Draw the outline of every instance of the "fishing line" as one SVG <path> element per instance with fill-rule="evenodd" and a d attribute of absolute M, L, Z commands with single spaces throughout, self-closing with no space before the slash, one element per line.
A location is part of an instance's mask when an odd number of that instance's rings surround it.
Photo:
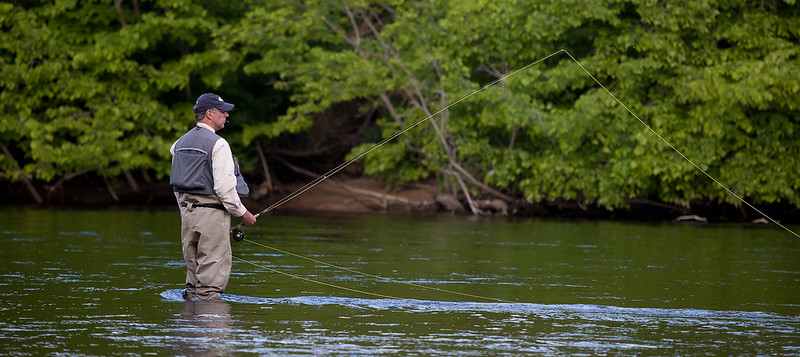
<path fill-rule="evenodd" d="M 799 235 L 760 210 L 730 189 L 702 168 L 657 132 L 620 100 L 598 80 L 565 49 L 561 49 L 497 79 L 461 97 L 393 134 L 315 179 L 254 215 L 258 217 L 278 207 L 304 193 L 379 147 L 444 111 L 482 91 L 554 56 L 561 53 L 565 54 L 602 89 L 642 125 L 649 131 L 691 165 L 731 195 L 784 230 L 799 238 Z M 505 300 L 463 293 L 390 279 L 345 268 L 252 241 L 246 240 L 251 243 L 286 254 L 329 266 L 346 271 L 389 281 L 442 292 L 477 298 L 506 302 Z M 389 296 L 343 287 L 287 273 L 250 262 L 237 257 L 238 260 L 284 275 L 336 288 L 364 294 L 389 298 L 395 298 Z M 239 229 L 244 225 L 241 223 L 231 229 L 234 239 L 238 241 L 244 240 L 244 233 Z"/>
<path fill-rule="evenodd" d="M 763 216 L 776 225 L 800 239 L 800 235 L 763 212 L 730 189 L 702 168 L 657 132 L 611 92 L 565 49 L 561 49 L 499 78 L 461 97 L 393 134 L 315 179 L 254 215 L 258 217 L 278 207 L 304 193 L 379 147 L 444 111 L 454 106 L 492 86 L 509 78 L 560 53 L 564 53 L 602 89 L 642 125 L 682 158 L 724 190 L 744 204 Z M 231 229 L 235 240 L 239 241 L 244 239 L 244 233 L 240 230 L 243 224 L 241 223 Z"/>
<path fill-rule="evenodd" d="M 304 193 L 374 150 L 442 112 L 484 90 L 554 56 L 561 51 L 557 51 L 547 56 L 542 58 L 497 79 L 465 95 L 398 131 L 320 176 L 254 215 L 256 218 L 278 207 Z M 318 263 L 324 264 L 348 271 L 385 280 L 401 283 L 432 290 L 477 298 L 505 302 L 509 302 L 501 299 L 486 297 L 425 286 L 371 275 L 340 267 L 327 263 L 318 261 Z M 294 275 L 270 268 L 261 266 L 266 269 L 283 275 L 295 277 L 299 279 L 345 290 L 355 291 L 351 289 Z M 241 241 L 245 239 L 244 233 L 240 230 L 244 223 L 240 223 L 231 229 L 234 240 Z M 313 261 L 314 259 L 293 253 L 285 252 L 290 255 Z M 256 264 L 237 257 L 238 259 L 253 265 L 260 266 Z M 371 295 L 380 295 L 361 291 L 357 291 Z M 264 247 L 277 250 L 277 248 L 263 246 Z M 262 245 L 249 240 L 247 242 Z"/>
<path fill-rule="evenodd" d="M 309 190 L 315 186 L 381 146 L 392 140 L 442 112 L 484 90 L 512 76 L 544 61 L 564 50 L 563 49 L 531 63 L 481 87 L 463 96 L 428 115 L 420 119 L 408 126 L 396 132 L 374 145 L 325 173 L 261 211 L 254 215 L 256 218 L 266 213 L 271 211 L 289 201 Z M 240 230 L 244 223 L 241 223 L 231 229 L 237 241 L 244 238 L 244 234 Z"/>
<path fill-rule="evenodd" d="M 363 272 L 343 267 L 327 262 L 293 253 L 271 246 L 246 239 L 247 242 L 288 255 L 296 257 L 341 270 L 390 282 L 403 284 L 419 288 L 436 291 L 468 297 L 501 302 L 512 302 L 503 299 L 488 297 L 472 294 L 454 291 L 435 287 L 431 287 L 384 277 Z M 325 284 L 330 286 L 332 284 Z"/>
<path fill-rule="evenodd" d="M 668 141 L 664 138 L 623 103 L 599 81 L 565 49 L 561 49 L 555 53 L 563 52 L 585 72 L 588 76 L 629 113 L 635 118 L 646 128 L 659 139 L 703 174 L 731 195 L 778 226 L 800 239 L 798 234 L 769 216 L 729 189 L 729 188 L 703 169 Z"/>
<path fill-rule="evenodd" d="M 290 277 L 295 278 L 306 281 L 348 291 L 363 294 L 389 299 L 402 300 L 402 298 L 382 294 L 374 293 L 356 289 L 344 287 L 300 276 L 288 273 L 262 265 L 240 258 L 234 255 L 233 258 L 238 260 L 255 266 L 264 269 L 280 274 Z"/>

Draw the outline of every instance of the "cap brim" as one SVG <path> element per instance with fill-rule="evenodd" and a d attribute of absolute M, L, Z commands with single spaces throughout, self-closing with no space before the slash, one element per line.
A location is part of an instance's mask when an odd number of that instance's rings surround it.
<path fill-rule="evenodd" d="M 234 107 L 234 105 L 232 104 L 223 102 L 223 104 L 221 104 L 217 107 L 220 109 L 224 111 L 229 111 L 233 109 Z"/>

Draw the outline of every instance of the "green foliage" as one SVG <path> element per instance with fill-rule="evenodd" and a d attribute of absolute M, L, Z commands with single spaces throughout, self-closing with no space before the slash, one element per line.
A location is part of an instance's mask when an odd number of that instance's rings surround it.
<path fill-rule="evenodd" d="M 71 172 L 100 170 L 114 176 L 122 170 L 160 168 L 164 173 L 164 152 L 169 146 L 169 133 L 176 128 L 170 108 L 160 104 L 154 94 L 181 86 L 181 78 L 174 73 L 164 72 L 157 68 L 161 63 L 138 62 L 131 59 L 150 47 L 169 30 L 145 21 L 113 31 L 91 31 L 100 28 L 112 29 L 118 19 L 113 7 L 84 2 L 57 1 L 53 4 L 27 9 L 6 4 L 2 21 L 2 43 L 3 59 L 1 71 L 4 79 L 0 100 L 2 109 L 0 138 L 24 152 L 26 164 L 22 172 L 10 173 L 12 177 L 22 174 L 31 174 L 40 179 L 48 181 Z"/>
<path fill-rule="evenodd" d="M 267 19 L 259 29 L 280 42 L 262 46 L 263 56 L 247 65 L 251 71 L 279 73 L 284 86 L 292 91 L 294 104 L 280 124 L 288 131 L 307 124 L 311 114 L 328 109 L 332 103 L 369 98 L 387 114 L 382 122 L 386 136 L 468 92 L 509 72 L 565 48 L 642 120 L 702 168 L 741 195 L 759 201 L 800 203 L 793 193 L 800 185 L 797 173 L 798 135 L 793 129 L 797 122 L 798 88 L 798 9 L 782 1 L 752 2 L 700 1 L 684 3 L 609 1 L 486 1 L 460 2 L 406 2 L 364 1 L 359 3 L 287 5 L 257 13 Z M 396 139 L 365 159 L 366 170 L 396 184 L 438 173 L 448 166 L 447 147 L 456 148 L 456 161 L 481 180 L 534 201 L 566 198 L 610 207 L 625 207 L 631 198 L 646 198 L 681 204 L 708 199 L 740 203 L 684 160 L 595 83 L 575 62 L 562 53 L 430 119 L 446 133 L 441 140 L 430 125 Z M 260 134 L 277 135 L 285 129 L 273 128 Z M 354 155 L 369 146 L 355 147 Z"/>
<path fill-rule="evenodd" d="M 441 113 L 365 157 L 366 172 L 381 176 L 393 185 L 463 169 L 482 182 L 530 201 L 566 199 L 620 209 L 637 197 L 684 205 L 697 200 L 739 203 L 644 126 L 560 49 L 565 49 L 645 123 L 704 170 L 738 194 L 756 202 L 788 202 L 799 206 L 800 132 L 796 128 L 800 103 L 800 11 L 793 1 L 636 1 L 522 0 L 426 1 L 366 0 L 340 2 L 317 0 L 286 2 L 256 0 L 222 3 L 193 0 L 160 0 L 136 9 L 123 0 L 121 9 L 102 1 L 55 1 L 39 5 L 0 4 L 0 72 L 2 76 L 0 141 L 14 150 L 23 170 L 3 154 L 0 164 L 8 178 L 29 175 L 49 181 L 71 172 L 100 170 L 109 175 L 132 169 L 151 169 L 163 176 L 169 168 L 168 147 L 192 122 L 188 107 L 199 92 L 218 90 L 237 104 L 228 136 L 236 151 L 288 134 L 308 131 L 317 115 L 345 102 L 380 109 L 379 124 L 385 137 L 515 69 L 557 54 Z M 372 145 L 366 143 L 353 149 L 351 157 Z"/>

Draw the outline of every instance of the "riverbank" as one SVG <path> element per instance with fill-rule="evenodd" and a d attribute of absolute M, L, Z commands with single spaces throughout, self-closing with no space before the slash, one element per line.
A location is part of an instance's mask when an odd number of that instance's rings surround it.
<path fill-rule="evenodd" d="M 381 181 L 364 176 L 356 178 L 329 179 L 308 188 L 306 182 L 278 185 L 269 190 L 264 184 L 251 186 L 251 197 L 244 199 L 245 205 L 254 213 L 277 204 L 272 210 L 279 212 L 323 214 L 409 213 L 414 214 L 448 213 L 469 215 L 473 213 L 464 198 L 440 192 L 438 183 L 434 181 L 414 183 L 395 190 L 388 190 Z M 507 216 L 530 216 L 560 218 L 654 221 L 725 222 L 768 223 L 758 213 L 746 207 L 709 203 L 694 203 L 690 208 L 645 200 L 632 200 L 628 209 L 609 210 L 592 205 L 583 205 L 577 202 L 563 200 L 537 203 L 515 202 L 474 198 L 473 203 L 482 215 Z M 109 182 L 84 176 L 54 188 L 45 184 L 36 187 L 44 203 L 37 205 L 26 188 L 21 184 L 1 185 L 2 205 L 8 205 L 83 208 L 125 208 L 172 209 L 176 204 L 169 184 L 165 181 L 131 184 L 127 181 Z M 760 210 L 783 223 L 800 223 L 800 213 L 797 208 L 788 205 L 775 204 L 771 205 L 758 205 Z"/>

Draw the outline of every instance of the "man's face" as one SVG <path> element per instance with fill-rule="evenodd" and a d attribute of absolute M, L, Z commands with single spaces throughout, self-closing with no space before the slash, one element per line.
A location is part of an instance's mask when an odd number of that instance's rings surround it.
<path fill-rule="evenodd" d="M 225 123 L 229 115 L 226 111 L 221 110 L 217 108 L 212 108 L 209 112 L 209 116 L 213 127 L 215 131 L 224 128 Z"/>

